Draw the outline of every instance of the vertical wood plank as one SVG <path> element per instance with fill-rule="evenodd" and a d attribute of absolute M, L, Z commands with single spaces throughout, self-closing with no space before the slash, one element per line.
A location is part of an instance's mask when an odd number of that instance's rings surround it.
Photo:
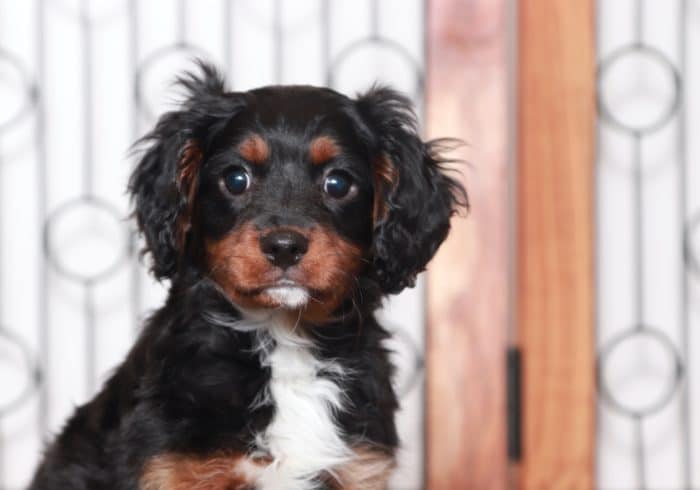
<path fill-rule="evenodd" d="M 593 489 L 595 389 L 594 382 L 594 239 L 593 218 L 595 85 L 594 36 L 594 0 L 551 0 L 519 2 L 518 163 L 518 331 L 524 366 L 524 442 L 520 486 L 529 489 L 550 488 Z"/>
<path fill-rule="evenodd" d="M 428 276 L 427 376 L 427 484 L 430 489 L 501 489 L 507 486 L 505 422 L 505 386 L 504 371 L 506 331 L 508 319 L 508 160 L 506 0 L 429 0 L 428 5 L 427 128 L 429 137 L 453 136 L 465 140 L 468 144 L 456 155 L 469 163 L 461 167 L 473 210 L 469 216 L 455 218 L 450 236 L 430 266 Z"/>

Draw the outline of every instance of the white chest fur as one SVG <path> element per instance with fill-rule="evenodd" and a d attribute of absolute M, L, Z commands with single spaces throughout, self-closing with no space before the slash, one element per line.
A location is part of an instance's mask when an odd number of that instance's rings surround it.
<path fill-rule="evenodd" d="M 343 394 L 339 386 L 331 379 L 319 375 L 320 370 L 342 378 L 342 367 L 336 363 L 320 360 L 314 356 L 311 343 L 292 334 L 287 327 L 279 326 L 269 330 L 275 342 L 274 346 L 262 349 L 263 363 L 271 368 L 271 380 L 265 394 L 275 404 L 275 412 L 272 421 L 263 433 L 258 435 L 257 444 L 273 457 L 273 463 L 263 471 L 258 481 L 259 487 L 264 490 L 291 490 L 314 489 L 318 483 L 316 479 L 321 471 L 342 465 L 352 459 L 353 454 L 340 436 L 340 432 L 334 420 L 334 413 L 343 408 Z"/>

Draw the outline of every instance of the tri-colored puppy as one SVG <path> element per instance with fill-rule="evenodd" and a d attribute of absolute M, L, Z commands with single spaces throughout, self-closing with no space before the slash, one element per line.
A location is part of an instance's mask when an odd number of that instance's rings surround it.
<path fill-rule="evenodd" d="M 304 86 L 273 86 L 241 93 L 225 91 L 223 80 L 211 66 L 201 64 L 201 73 L 180 80 L 188 95 L 179 110 L 165 114 L 144 141 L 145 151 L 129 182 L 136 216 L 156 278 L 171 281 L 167 303 L 152 315 L 127 358 L 94 399 L 78 409 L 48 451 L 32 483 L 32 489 L 220 489 L 385 489 L 398 443 L 394 420 L 397 402 L 391 383 L 392 370 L 383 341 L 388 335 L 373 315 L 383 297 L 411 286 L 448 233 L 450 216 L 467 200 L 462 187 L 442 171 L 441 142 L 422 142 L 417 134 L 415 117 L 408 99 L 389 89 L 377 87 L 353 100 L 329 89 Z"/>

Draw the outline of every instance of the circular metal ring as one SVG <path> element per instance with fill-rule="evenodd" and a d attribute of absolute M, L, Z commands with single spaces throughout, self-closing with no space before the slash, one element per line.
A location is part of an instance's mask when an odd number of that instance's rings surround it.
<path fill-rule="evenodd" d="M 693 235 L 696 231 L 700 234 L 700 210 L 689 221 L 684 231 L 684 258 L 688 268 L 692 272 L 700 277 L 700 252 L 694 250 Z"/>
<path fill-rule="evenodd" d="M 142 61 L 136 71 L 134 79 L 134 94 L 137 106 L 141 109 L 141 111 L 146 118 L 151 120 L 155 120 L 157 116 L 157 112 L 154 108 L 150 106 L 146 98 L 143 86 L 143 81 L 149 69 L 160 59 L 172 53 L 176 53 L 189 54 L 191 61 L 198 58 L 205 59 L 210 58 L 204 50 L 188 43 L 179 43 L 159 48 L 153 52 Z"/>
<path fill-rule="evenodd" d="M 41 383 L 41 371 L 32 356 L 29 348 L 19 337 L 3 327 L 0 327 L 0 339 L 15 345 L 21 351 L 24 362 L 24 366 L 29 374 L 29 381 L 16 397 L 4 405 L 0 405 L 0 419 L 17 409 L 28 400 Z"/>
<path fill-rule="evenodd" d="M 20 60 L 4 49 L 0 48 L 0 63 L 5 62 L 17 73 L 18 77 L 21 81 L 24 88 L 23 93 L 24 93 L 23 100 L 18 109 L 7 117 L 0 120 L 0 134 L 7 130 L 13 125 L 21 121 L 24 117 L 28 115 L 35 105 L 38 95 L 38 91 L 28 72 Z"/>
<path fill-rule="evenodd" d="M 599 110 L 602 116 L 613 125 L 627 132 L 639 135 L 651 133 L 660 129 L 667 124 L 679 109 L 681 101 L 681 79 L 680 74 L 669 58 L 658 49 L 644 44 L 633 44 L 618 49 L 600 63 L 598 73 L 598 100 Z M 623 58 L 633 54 L 639 54 L 646 56 L 655 61 L 670 74 L 673 82 L 673 96 L 667 107 L 660 114 L 657 119 L 645 125 L 635 126 L 629 125 L 616 116 L 605 99 L 603 88 L 603 81 L 606 75 L 615 64 Z"/>
<path fill-rule="evenodd" d="M 616 410 L 630 417 L 637 418 L 648 416 L 657 412 L 666 406 L 675 394 L 681 382 L 683 375 L 683 365 L 680 354 L 667 334 L 658 329 L 645 326 L 638 326 L 626 330 L 614 337 L 601 350 L 597 362 L 597 374 L 599 388 L 604 399 Z M 604 363 L 611 357 L 615 350 L 625 342 L 637 336 L 645 336 L 657 342 L 668 354 L 674 364 L 673 381 L 665 391 L 655 400 L 640 409 L 628 406 L 613 393 L 604 376 Z"/>
<path fill-rule="evenodd" d="M 423 71 L 420 65 L 410 53 L 401 45 L 393 40 L 381 37 L 373 37 L 371 38 L 358 40 L 345 47 L 335 58 L 330 64 L 327 73 L 327 85 L 336 89 L 337 73 L 338 68 L 356 51 L 366 47 L 379 46 L 386 48 L 395 53 L 409 65 L 411 66 L 415 76 L 415 84 L 413 90 L 413 96 L 415 100 L 419 100 L 422 94 L 424 83 Z"/>
<path fill-rule="evenodd" d="M 46 220 L 44 228 L 44 242 L 45 252 L 50 263 L 63 276 L 79 282 L 94 282 L 105 278 L 117 271 L 131 254 L 131 234 L 126 226 L 120 212 L 111 204 L 99 198 L 91 196 L 71 200 L 61 205 L 52 212 Z M 100 270 L 91 274 L 86 274 L 67 265 L 60 260 L 60 256 L 54 243 L 53 232 L 56 221 L 73 210 L 84 206 L 89 206 L 106 213 L 114 219 L 124 231 L 124 244 L 121 250 L 113 260 Z"/>

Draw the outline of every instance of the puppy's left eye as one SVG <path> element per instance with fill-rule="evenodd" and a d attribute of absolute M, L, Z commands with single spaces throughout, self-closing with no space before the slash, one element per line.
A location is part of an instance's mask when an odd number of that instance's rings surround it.
<path fill-rule="evenodd" d="M 350 191 L 352 187 L 352 178 L 347 173 L 340 171 L 332 171 L 325 179 L 323 188 L 325 193 L 334 198 L 339 199 L 345 197 Z"/>
<path fill-rule="evenodd" d="M 250 178 L 245 169 L 239 167 L 227 173 L 224 177 L 224 183 L 229 192 L 234 195 L 239 195 L 246 191 L 250 186 Z"/>

